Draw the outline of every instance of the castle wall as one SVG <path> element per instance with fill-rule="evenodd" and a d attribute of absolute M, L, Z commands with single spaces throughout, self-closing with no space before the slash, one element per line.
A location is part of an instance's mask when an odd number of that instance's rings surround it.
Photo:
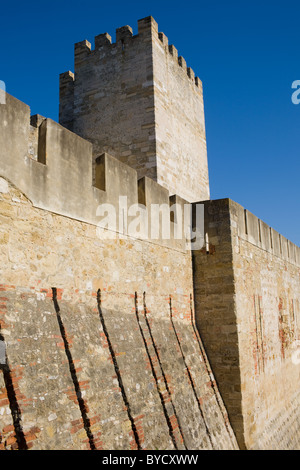
<path fill-rule="evenodd" d="M 152 180 L 145 178 L 138 182 L 135 170 L 105 154 L 94 163 L 90 143 L 50 120 L 37 116 L 30 119 L 30 109 L 7 94 L 6 105 L 0 108 L 1 151 L 0 198 L 0 340 L 6 345 L 6 364 L 0 366 L 0 449 L 205 449 L 236 449 L 237 445 L 199 335 L 195 327 L 192 294 L 192 268 L 190 251 L 182 248 L 182 240 L 144 240 L 127 234 L 111 239 L 97 228 L 96 209 L 101 202 L 118 206 L 118 196 L 126 191 L 129 203 L 170 203 L 169 192 Z"/>
<path fill-rule="evenodd" d="M 299 362 L 297 352 L 299 348 L 299 278 L 300 250 L 248 211 L 229 199 L 205 203 L 205 230 L 208 236 L 208 245 L 199 252 L 194 252 L 194 274 L 196 317 L 206 350 L 240 446 L 252 449 L 286 449 L 299 448 L 300 439 L 299 432 Z"/>
<path fill-rule="evenodd" d="M 127 26 L 117 29 L 115 43 L 111 43 L 111 37 L 106 33 L 95 37 L 95 48 L 91 49 L 91 44 L 86 40 L 75 44 L 75 74 L 67 72 L 60 75 L 60 123 L 77 134 L 93 143 L 93 156 L 106 152 L 135 169 L 139 178 L 146 176 L 153 179 L 169 190 L 170 194 L 176 194 L 189 201 L 196 201 L 209 198 L 209 188 L 204 117 L 202 84 L 191 69 L 187 67 L 184 59 L 178 56 L 177 50 L 172 46 L 168 47 L 166 36 L 158 32 L 158 25 L 151 16 L 138 21 L 138 34 L 133 36 L 131 27 Z"/>
<path fill-rule="evenodd" d="M 170 249 L 132 240 L 104 240 L 96 237 L 96 227 L 34 207 L 21 192 L 1 179 L 1 236 L 1 333 L 6 343 L 8 364 L 7 376 L 11 378 L 12 388 L 8 398 L 1 371 L 1 398 L 0 405 L 2 449 L 20 444 L 33 449 L 119 449 L 141 448 L 154 449 L 210 449 L 235 448 L 235 439 L 227 419 L 225 409 L 207 364 L 207 360 L 192 320 L 192 277 L 190 256 Z M 18 408 L 19 424 L 11 422 L 12 411 Z M 6 434 L 14 429 L 16 437 Z M 182 270 L 177 271 L 178 262 Z"/>
<path fill-rule="evenodd" d="M 39 115 L 30 117 L 29 107 L 7 94 L 5 105 L 0 106 L 0 353 L 6 347 L 6 364 L 0 363 L 0 449 L 237 449 L 234 431 L 241 449 L 299 449 L 299 281 L 300 249 L 242 207 L 228 199 L 204 202 L 204 247 L 191 252 L 183 234 L 178 240 L 174 235 L 179 213 L 186 201 L 146 176 L 139 180 L 137 171 L 106 153 L 94 158 L 92 144 L 58 124 Z M 115 226 L 99 230 L 99 207 L 106 205 L 125 212 L 136 206 L 148 209 L 154 204 L 170 207 L 175 202 L 180 206 L 169 216 L 171 238 L 134 236 L 118 214 Z M 158 41 L 166 41 L 160 33 Z M 124 206 L 120 196 L 127 198 Z"/>

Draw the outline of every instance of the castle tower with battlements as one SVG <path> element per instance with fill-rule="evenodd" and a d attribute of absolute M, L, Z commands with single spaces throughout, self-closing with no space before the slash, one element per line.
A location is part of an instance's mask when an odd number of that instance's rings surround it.
<path fill-rule="evenodd" d="M 230 199 L 209 200 L 202 88 L 200 82 L 150 17 L 139 21 L 136 37 L 128 26 L 118 29 L 115 44 L 106 33 L 96 37 L 94 51 L 87 41 L 75 45 L 75 74 L 68 72 L 60 76 L 60 124 L 40 115 L 31 116 L 31 107 L 5 92 L 0 108 L 0 450 L 144 450 L 179 451 L 251 449 L 300 449 L 300 248 L 249 211 Z M 193 216 L 193 234 L 200 243 L 189 243 L 190 220 L 185 224 L 186 213 Z M 169 227 L 169 232 L 160 230 L 161 225 Z M 141 224 L 152 230 L 138 230 Z"/>
<path fill-rule="evenodd" d="M 190 202 L 209 199 L 209 185 L 202 84 L 200 80 L 173 46 L 168 44 L 168 39 L 163 33 L 159 33 L 156 21 L 151 16 L 138 21 L 138 35 L 133 35 L 132 28 L 125 26 L 116 30 L 116 43 L 111 43 L 111 38 L 107 33 L 96 36 L 94 50 L 87 40 L 75 44 L 75 73 L 67 72 L 60 75 L 60 109 L 59 116 L 60 124 L 93 143 L 93 152 L 95 157 L 105 152 L 109 153 L 136 170 L 139 178 L 148 176 L 169 190 L 170 194 L 176 194 Z"/>

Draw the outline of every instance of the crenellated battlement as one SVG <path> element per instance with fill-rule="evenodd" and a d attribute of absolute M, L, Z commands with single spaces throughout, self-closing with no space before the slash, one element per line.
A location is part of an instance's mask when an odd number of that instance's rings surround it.
<path fill-rule="evenodd" d="M 238 204 L 232 202 L 231 204 L 234 209 L 233 213 L 236 215 L 232 219 L 232 225 L 237 223 L 238 235 L 242 239 L 282 259 L 298 266 L 300 266 L 300 248 L 275 230 L 249 211 Z"/>
<path fill-rule="evenodd" d="M 184 251 L 186 250 L 186 241 L 184 235 L 184 220 L 181 221 L 181 238 L 174 238 L 175 222 L 178 209 L 184 214 L 184 205 L 190 206 L 187 202 L 178 197 L 171 196 L 167 190 L 151 179 L 144 177 L 139 180 L 135 170 L 107 153 L 94 157 L 91 143 L 83 139 L 52 120 L 39 115 L 30 116 L 30 107 L 7 94 L 6 105 L 0 107 L 1 132 L 0 137 L 1 148 L 0 157 L 1 177 L 7 179 L 25 194 L 35 207 L 88 223 L 104 229 L 102 235 L 111 238 L 115 235 L 107 232 L 115 232 L 124 237 L 146 238 L 150 242 Z M 154 239 L 151 235 L 150 218 L 153 204 L 169 209 L 170 238 L 164 238 L 161 229 Z M 128 224 L 136 218 L 140 210 L 148 216 L 149 232 L 138 232 L 134 236 Z M 116 216 L 115 224 L 109 225 L 100 223 L 106 211 L 111 209 Z M 124 226 L 123 214 L 128 214 L 128 220 Z M 71 75 L 65 74 L 66 79 L 72 79 Z"/>
<path fill-rule="evenodd" d="M 160 41 L 164 47 L 166 52 L 167 53 L 177 62 L 179 67 L 182 68 L 182 69 L 196 86 L 198 88 L 202 91 L 202 83 L 199 77 L 195 76 L 195 74 L 192 68 L 187 66 L 187 64 L 184 58 L 183 57 L 178 55 L 178 51 L 173 44 L 169 45 L 168 37 L 163 33 L 159 31 L 158 36 L 158 37 Z"/>
<path fill-rule="evenodd" d="M 188 67 L 185 60 L 182 56 L 178 56 L 178 51 L 173 45 L 169 45 L 168 37 L 163 32 L 159 32 L 157 23 L 151 16 L 138 21 L 138 34 L 134 36 L 132 26 L 126 25 L 116 29 L 116 41 L 112 43 L 112 37 L 107 32 L 98 35 L 94 37 L 94 49 L 88 40 L 84 40 L 74 44 L 75 64 L 75 68 L 83 60 L 96 54 L 104 48 L 110 48 L 111 52 L 115 53 L 117 51 L 124 52 L 126 46 L 130 46 L 136 44 L 137 41 L 148 41 L 149 37 L 153 41 L 160 42 L 165 49 L 166 54 L 169 54 L 177 62 L 179 67 L 183 70 L 195 85 L 198 89 L 202 90 L 202 81 L 197 77 L 192 69 Z"/>
<path fill-rule="evenodd" d="M 167 189 L 146 176 L 138 178 L 137 171 L 107 153 L 93 157 L 92 144 L 66 129 L 57 123 L 40 115 L 30 116 L 30 107 L 7 94 L 6 105 L 1 107 L 1 132 L 0 136 L 1 148 L 0 160 L 1 164 L 1 175 L 20 189 L 32 202 L 34 206 L 97 226 L 99 222 L 98 208 L 102 205 L 112 205 L 118 212 L 121 196 L 124 211 L 128 212 L 130 207 L 145 207 L 148 212 L 148 225 L 151 226 L 151 211 L 153 206 L 170 207 L 170 239 L 163 239 L 161 231 L 154 239 L 149 238 L 152 242 L 182 250 L 186 250 L 186 241 L 184 235 L 184 220 L 181 220 L 182 237 L 178 239 L 174 237 L 174 221 L 180 221 L 178 210 L 183 214 L 188 202 L 177 195 L 171 195 Z M 248 211 L 230 200 L 234 215 L 231 222 L 238 230 L 239 237 L 293 264 L 300 265 L 300 249 L 284 237 Z M 214 236 L 210 231 L 210 218 L 206 201 L 205 231 L 208 237 L 208 243 L 215 243 Z M 120 218 L 112 229 L 118 232 L 125 227 L 119 227 Z M 65 74 L 65 80 L 72 80 L 72 74 Z M 124 208 L 124 197 L 126 201 Z"/>
<path fill-rule="evenodd" d="M 282 260 L 300 267 L 300 248 L 275 230 L 263 221 L 239 204 L 229 199 L 220 199 L 222 200 L 204 201 L 204 231 L 206 235 L 206 249 L 207 253 L 214 251 L 218 252 L 221 244 L 221 239 L 226 240 L 231 236 L 233 240 L 233 250 L 235 254 L 240 254 L 241 250 L 241 242 L 248 242 L 244 246 L 253 246 L 261 250 Z"/>

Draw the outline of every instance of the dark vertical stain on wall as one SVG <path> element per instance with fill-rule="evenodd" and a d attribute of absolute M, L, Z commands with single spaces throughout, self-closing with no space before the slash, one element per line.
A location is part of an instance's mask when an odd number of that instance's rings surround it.
<path fill-rule="evenodd" d="M 101 305 L 101 292 L 100 288 L 97 292 L 97 303 L 100 320 L 108 345 L 111 356 L 122 396 L 129 419 L 131 423 L 131 426 L 138 450 L 141 450 L 141 446 L 138 434 L 134 420 L 132 414 L 130 405 L 125 389 L 121 375 L 119 366 L 116 357 L 105 322 Z"/>
<path fill-rule="evenodd" d="M 136 316 L 140 331 L 146 351 L 149 361 L 151 368 L 152 374 L 154 378 L 156 386 L 157 391 L 162 405 L 163 411 L 167 424 L 169 431 L 170 436 L 172 440 L 174 446 L 177 451 L 178 447 L 177 445 L 169 415 L 166 407 L 164 398 L 159 386 L 158 379 L 153 362 L 142 327 L 138 310 L 138 300 L 137 293 L 135 293 L 135 308 Z"/>
<path fill-rule="evenodd" d="M 61 334 L 63 341 L 71 375 L 75 390 L 81 414 L 83 423 L 88 439 L 91 450 L 96 450 L 96 448 L 93 435 L 91 431 L 91 426 L 90 421 L 87 414 L 87 406 L 83 398 L 76 372 L 76 370 L 70 349 L 66 334 L 66 331 L 61 317 L 60 310 L 57 298 L 57 288 L 52 288 L 53 297 L 53 301 Z"/>
<path fill-rule="evenodd" d="M 184 435 L 181 427 L 180 422 L 175 406 L 173 402 L 171 393 L 167 379 L 163 368 L 159 352 L 155 342 L 154 339 L 148 317 L 148 312 L 146 302 L 146 294 L 144 291 L 143 298 L 144 314 L 146 322 L 146 323 L 150 336 L 155 352 L 158 361 L 162 374 L 165 386 L 170 399 L 170 402 L 174 411 L 174 415 L 178 425 L 179 430 L 182 440 L 184 447 L 188 450 L 187 446 L 186 445 Z"/>

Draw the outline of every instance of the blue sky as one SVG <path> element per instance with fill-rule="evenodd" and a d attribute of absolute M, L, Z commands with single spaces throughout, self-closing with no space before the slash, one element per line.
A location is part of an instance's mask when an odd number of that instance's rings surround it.
<path fill-rule="evenodd" d="M 136 35 L 138 19 L 151 15 L 157 20 L 160 31 L 164 32 L 186 60 L 203 82 L 211 191 L 211 199 L 229 197 L 245 207 L 292 241 L 300 245 L 299 177 L 300 173 L 300 106 L 292 103 L 292 83 L 300 78 L 300 1 L 219 1 L 134 1 L 118 1 L 110 2 L 73 0 L 44 2 L 33 0 L 29 2 L 20 1 L 2 2 L 0 17 L 0 79 L 5 82 L 7 91 L 30 106 L 33 115 L 38 113 L 58 121 L 58 77 L 61 72 L 73 69 L 73 43 L 86 39 L 92 43 L 95 35 L 108 31 L 114 40 L 116 28 L 129 24 Z"/>

